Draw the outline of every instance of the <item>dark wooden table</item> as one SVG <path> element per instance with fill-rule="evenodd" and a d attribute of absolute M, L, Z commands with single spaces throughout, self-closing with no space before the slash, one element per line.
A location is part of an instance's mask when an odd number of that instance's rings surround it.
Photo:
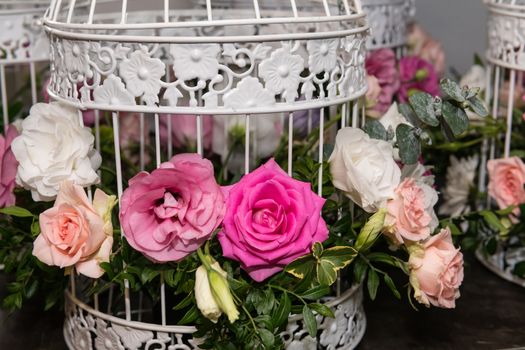
<path fill-rule="evenodd" d="M 466 277 L 462 292 L 462 298 L 458 301 L 456 310 L 422 309 L 416 313 L 404 302 L 398 302 L 385 288 L 381 289 L 375 302 L 366 301 L 366 307 L 368 322 L 368 328 L 359 350 L 393 349 L 397 350 L 412 349 L 432 350 L 505 349 L 525 349 L 525 289 L 504 281 L 487 270 L 472 257 L 467 257 Z M 41 312 L 41 305 L 30 305 L 23 311 L 10 315 L 0 312 L 0 350 L 66 350 L 62 338 L 62 316 L 60 312 Z M 0 292 L 3 288 L 4 281 L 0 279 Z"/>

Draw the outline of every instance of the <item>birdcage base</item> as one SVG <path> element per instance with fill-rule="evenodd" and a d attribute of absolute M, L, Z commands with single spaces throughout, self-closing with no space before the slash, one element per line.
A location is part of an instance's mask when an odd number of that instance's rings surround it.
<path fill-rule="evenodd" d="M 500 277 L 508 281 L 516 284 L 525 288 L 525 279 L 519 277 L 513 274 L 512 272 L 517 261 L 516 260 L 517 255 L 519 255 L 523 258 L 525 258 L 525 247 L 520 249 L 515 249 L 510 251 L 500 249 L 493 255 L 486 254 L 481 248 L 476 251 L 476 258 L 487 268 Z M 523 259 L 519 261 L 525 260 Z"/>
<path fill-rule="evenodd" d="M 197 329 L 187 326 L 164 326 L 155 324 L 124 320 L 96 310 L 76 298 L 67 290 L 66 295 L 66 313 L 64 327 L 64 337 L 69 350 L 113 349 L 117 350 L 188 349 L 186 350 L 199 349 L 199 339 L 193 339 L 192 334 Z M 328 318 L 317 315 L 318 331 L 317 339 L 311 338 L 303 324 L 301 315 L 290 316 L 288 327 L 281 335 L 287 350 L 342 349 L 346 350 L 353 349 L 359 344 L 366 330 L 366 319 L 363 306 L 363 293 L 362 286 L 354 286 L 340 296 L 326 299 L 325 303 L 334 310 L 335 318 Z"/>

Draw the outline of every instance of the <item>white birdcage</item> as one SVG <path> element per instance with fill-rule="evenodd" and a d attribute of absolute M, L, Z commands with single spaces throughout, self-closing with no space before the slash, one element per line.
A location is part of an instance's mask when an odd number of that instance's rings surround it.
<path fill-rule="evenodd" d="M 506 131 L 500 140 L 486 140 L 483 145 L 482 158 L 480 168 L 479 187 L 482 192 L 487 192 L 487 159 L 508 158 L 512 155 L 512 133 L 515 122 L 513 118 L 514 109 L 522 99 L 524 86 L 525 58 L 525 38 L 522 33 L 525 26 L 525 0 L 484 0 L 489 9 L 488 28 L 488 47 L 486 58 L 488 62 L 485 95 L 485 102 L 489 106 L 492 117 L 497 119 L 501 118 L 506 121 Z M 488 256 L 478 251 L 478 257 L 486 266 L 502 277 L 515 283 L 525 286 L 525 281 L 512 274 L 515 264 L 525 260 L 525 247 L 508 248 L 506 244 L 502 244 L 494 255 Z M 486 205 L 491 205 L 489 197 Z"/>
<path fill-rule="evenodd" d="M 390 48 L 396 50 L 400 56 L 403 52 L 403 48 L 407 45 L 407 36 L 408 26 L 413 19 L 415 12 L 415 0 L 362 0 L 363 10 L 367 15 L 369 25 L 371 29 L 371 35 L 368 41 L 367 45 L 370 50 L 385 48 Z"/>
<path fill-rule="evenodd" d="M 204 117 L 210 115 L 218 122 L 242 121 L 245 133 L 242 170 L 230 169 L 235 173 L 250 172 L 257 160 L 257 150 L 266 145 L 258 136 L 259 121 L 275 116 L 289 125 L 283 129 L 288 139 L 288 173 L 292 174 L 295 113 L 306 111 L 310 131 L 314 121 L 319 123 L 319 163 L 324 161 L 324 125 L 328 113 L 341 112 L 341 126 L 358 125 L 364 118 L 358 101 L 366 92 L 366 73 L 364 67 L 368 29 L 360 0 L 304 0 L 276 1 L 254 0 L 212 0 L 188 2 L 163 0 L 90 0 L 86 14 L 77 11 L 76 0 L 53 0 L 43 24 L 51 43 L 51 81 L 47 90 L 52 98 L 77 108 L 95 110 L 96 147 L 100 147 L 100 113 L 110 112 L 114 135 L 115 160 L 118 196 L 122 195 L 124 182 L 121 161 L 120 125 L 128 118 L 138 118 L 133 125 L 140 130 L 140 166 L 144 169 L 146 142 L 144 134 L 146 122 L 152 119 L 156 165 L 172 156 L 172 122 L 181 114 L 195 117 L 195 149 L 202 155 L 206 137 L 203 129 Z M 71 289 L 67 294 L 67 312 L 64 333 L 70 349 L 80 349 L 94 339 L 119 342 L 118 348 L 139 349 L 155 346 L 182 349 L 198 348 L 191 335 L 196 329 L 166 324 L 167 299 L 164 282 L 159 285 L 161 300 L 158 324 L 140 322 L 145 316 L 141 295 L 134 298 L 127 286 L 124 292 L 122 310 L 112 305 L 117 291 L 111 290 L 104 307 L 98 296 L 91 300 L 82 295 L 78 280 L 72 279 Z M 355 347 L 364 333 L 366 322 L 362 305 L 362 291 L 358 286 L 337 294 L 329 303 L 337 307 L 346 325 L 344 343 L 332 335 L 335 325 L 334 320 L 318 319 L 322 342 L 319 348 L 346 349 Z M 308 337 L 299 317 L 291 319 L 283 338 L 290 349 L 317 347 L 316 340 Z M 161 144 L 160 124 L 167 115 L 167 141 L 167 145 Z M 223 127 L 223 137 L 229 138 L 228 127 Z"/>
<path fill-rule="evenodd" d="M 36 103 L 38 99 L 37 82 L 37 64 L 48 61 L 49 57 L 49 43 L 41 25 L 41 20 L 49 4 L 48 0 L 2 0 L 0 4 L 0 85 L 4 129 L 8 126 L 10 119 L 9 111 L 12 94 L 20 87 L 20 75 L 29 69 L 31 100 L 26 103 Z"/>

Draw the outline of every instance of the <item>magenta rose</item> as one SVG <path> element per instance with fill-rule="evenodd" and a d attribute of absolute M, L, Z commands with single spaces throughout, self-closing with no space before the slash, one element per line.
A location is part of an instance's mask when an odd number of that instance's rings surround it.
<path fill-rule="evenodd" d="M 241 262 L 242 267 L 255 281 L 260 282 L 280 271 L 288 264 L 297 258 L 310 253 L 312 244 L 326 240 L 328 236 L 328 229 L 320 214 L 325 201 L 311 190 L 311 184 L 293 179 L 284 172 L 273 159 L 244 177 L 239 182 L 228 189 L 227 207 L 222 230 L 218 236 L 225 257 Z"/>
<path fill-rule="evenodd" d="M 13 192 L 16 184 L 15 182 L 18 164 L 18 163 L 11 149 L 11 144 L 14 138 L 18 137 L 18 130 L 12 125 L 10 125 L 5 136 L 1 135 L 0 136 L 0 208 L 2 208 L 15 205 L 15 196 Z"/>
<path fill-rule="evenodd" d="M 420 91 L 429 93 L 433 96 L 439 95 L 440 91 L 439 86 L 439 78 L 437 73 L 432 64 L 421 58 L 416 56 L 402 57 L 399 63 L 399 69 L 401 84 L 398 95 L 400 102 L 407 102 L 410 95 L 414 92 Z"/>
<path fill-rule="evenodd" d="M 379 49 L 369 53 L 365 64 L 368 75 L 376 78 L 380 88 L 380 92 L 373 110 L 382 115 L 388 110 L 392 103 L 393 99 L 399 88 L 399 75 L 398 73 L 396 56 L 393 50 L 389 49 Z"/>
<path fill-rule="evenodd" d="M 179 154 L 151 173 L 141 172 L 129 181 L 129 186 L 123 194 L 121 201 L 120 218 L 124 234 L 131 246 L 155 262 L 179 261 L 195 251 L 207 240 L 221 223 L 225 213 L 225 200 L 222 192 L 214 177 L 214 171 L 212 163 L 197 154 Z"/>

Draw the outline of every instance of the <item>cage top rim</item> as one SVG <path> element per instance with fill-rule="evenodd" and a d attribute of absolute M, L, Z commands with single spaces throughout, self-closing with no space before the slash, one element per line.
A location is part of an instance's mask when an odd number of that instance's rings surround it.
<path fill-rule="evenodd" d="M 518 4 L 513 1 L 515 0 L 510 0 L 510 2 L 504 2 L 500 0 L 483 0 L 483 1 L 492 11 L 496 10 L 521 11 L 525 11 L 525 1 L 522 2 L 524 3 Z M 509 15 L 519 17 L 521 13 L 509 13 Z"/>

